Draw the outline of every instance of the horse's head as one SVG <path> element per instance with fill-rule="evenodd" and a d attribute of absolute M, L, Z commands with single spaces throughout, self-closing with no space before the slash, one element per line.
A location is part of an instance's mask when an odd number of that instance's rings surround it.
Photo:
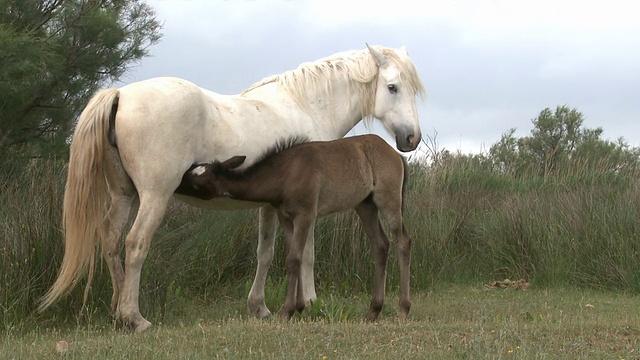
<path fill-rule="evenodd" d="M 243 164 L 246 158 L 245 156 L 235 156 L 223 162 L 206 163 L 196 166 L 189 171 L 189 182 L 192 187 L 200 193 L 205 195 L 208 199 L 219 197 L 224 197 L 229 198 L 231 197 L 225 184 L 225 180 L 234 175 L 233 170 Z"/>
<path fill-rule="evenodd" d="M 379 50 L 367 44 L 370 53 L 379 69 L 377 79 L 376 87 L 375 104 L 373 108 L 373 116 L 381 120 L 386 129 L 395 136 L 397 149 L 404 152 L 415 150 L 421 139 L 421 133 L 416 103 L 416 96 L 421 95 L 424 91 L 415 69 L 404 47 L 398 50 L 387 49 L 386 54 Z"/>

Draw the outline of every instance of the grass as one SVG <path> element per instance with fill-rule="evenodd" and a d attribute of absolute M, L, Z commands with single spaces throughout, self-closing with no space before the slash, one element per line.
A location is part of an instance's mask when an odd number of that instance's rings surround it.
<path fill-rule="evenodd" d="M 245 317 L 244 299 L 225 298 L 208 304 L 186 303 L 186 309 L 169 310 L 166 320 L 147 333 L 132 335 L 115 329 L 107 318 L 85 319 L 75 326 L 8 329 L 4 332 L 0 349 L 3 359 L 34 359 L 55 358 L 54 347 L 59 340 L 66 340 L 69 346 L 65 358 L 90 359 L 214 359 L 218 358 L 235 359 L 413 359 L 471 358 L 476 359 L 606 359 L 636 359 L 640 350 L 640 309 L 637 296 L 620 293 L 562 288 L 536 288 L 535 283 L 527 292 L 508 289 L 485 289 L 481 283 L 476 286 L 451 285 L 415 294 L 409 320 L 403 324 L 395 321 L 396 297 L 389 297 L 380 321 L 366 324 L 362 319 L 366 311 L 368 296 L 338 297 L 327 294 L 324 305 L 312 307 L 308 316 L 297 316 L 288 324 L 274 319 L 260 320 Z"/>
<path fill-rule="evenodd" d="M 473 163 L 453 163 L 439 168 L 416 163 L 408 188 L 405 221 L 413 240 L 412 269 L 413 308 L 408 322 L 400 325 L 393 320 L 396 299 L 390 298 L 379 323 L 366 324 L 361 321 L 367 309 L 373 269 L 368 242 L 353 211 L 321 219 L 316 226 L 316 280 L 320 300 L 309 309 L 309 315 L 288 324 L 246 318 L 245 301 L 256 266 L 257 211 L 207 211 L 172 202 L 164 222 L 156 234 L 143 269 L 140 293 L 141 313 L 158 327 L 155 332 L 139 335 L 125 334 L 114 328 L 108 314 L 111 286 L 106 266 L 100 260 L 88 302 L 90 309 L 78 318 L 84 282 L 43 315 L 33 313 L 37 300 L 55 279 L 64 248 L 60 223 L 66 161 L 35 160 L 0 169 L 0 279 L 0 358 L 52 358 L 54 344 L 62 338 L 70 344 L 69 358 L 342 358 L 638 358 L 640 273 L 638 234 L 640 230 L 640 182 L 636 173 L 577 172 L 545 177 L 494 172 Z M 279 235 L 267 288 L 267 306 L 276 311 L 284 301 L 286 244 Z M 535 286 L 528 292 L 483 290 L 483 284 L 507 278 L 527 280 Z M 387 287 L 389 294 L 396 292 L 399 280 L 394 250 L 390 252 Z"/>

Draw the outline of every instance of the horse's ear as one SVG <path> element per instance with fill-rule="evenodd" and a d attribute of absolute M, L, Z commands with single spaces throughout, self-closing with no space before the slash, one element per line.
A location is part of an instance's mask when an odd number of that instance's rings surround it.
<path fill-rule="evenodd" d="M 235 156 L 221 163 L 221 165 L 228 169 L 234 169 L 243 164 L 246 159 L 246 156 Z"/>
<path fill-rule="evenodd" d="M 373 47 L 366 43 L 366 45 L 370 53 L 374 59 L 378 67 L 383 67 L 387 62 L 388 61 L 385 55 L 381 52 Z"/>
<path fill-rule="evenodd" d="M 407 47 L 403 45 L 403 46 L 400 47 L 400 51 L 403 55 L 408 56 L 409 56 L 408 52 L 406 48 Z"/>

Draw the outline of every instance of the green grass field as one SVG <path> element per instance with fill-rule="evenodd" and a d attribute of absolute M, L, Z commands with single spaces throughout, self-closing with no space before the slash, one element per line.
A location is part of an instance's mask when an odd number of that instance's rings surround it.
<path fill-rule="evenodd" d="M 373 269 L 368 242 L 353 211 L 321 219 L 316 226 L 316 277 L 319 299 L 306 315 L 286 324 L 273 320 L 247 319 L 245 303 L 256 265 L 257 211 L 220 212 L 195 209 L 174 201 L 154 239 L 141 275 L 140 312 L 157 326 L 153 332 L 132 335 L 115 328 L 108 311 L 112 288 L 104 261 L 99 261 L 85 315 L 75 318 L 80 308 L 84 283 L 42 315 L 34 312 L 35 306 L 57 275 L 64 247 L 61 225 L 65 162 L 32 162 L 0 171 L 0 297 L 0 359 L 28 359 L 55 358 L 56 342 L 63 340 L 69 343 L 65 358 L 153 359 L 230 358 L 350 359 L 355 358 L 456 358 L 637 359 L 640 337 L 640 176 L 635 172 L 575 171 L 544 177 L 533 174 L 514 175 L 489 170 L 469 162 L 456 162 L 437 168 L 414 164 L 407 193 L 406 226 L 413 239 L 411 288 L 414 299 L 409 321 L 401 324 L 394 320 L 398 275 L 394 248 L 390 253 L 387 284 L 388 301 L 379 322 L 371 324 L 362 321 L 368 305 Z M 267 286 L 267 305 L 276 312 L 283 303 L 285 290 L 285 243 L 279 235 Z M 507 278 L 528 280 L 530 290 L 483 289 L 485 284 Z"/>
<path fill-rule="evenodd" d="M 637 359 L 640 355 L 640 300 L 636 295 L 588 290 L 552 288 L 537 288 L 534 283 L 528 291 L 508 289 L 485 289 L 482 283 L 477 286 L 444 286 L 432 291 L 414 294 L 409 321 L 400 324 L 394 319 L 396 297 L 390 296 L 379 322 L 367 323 L 362 320 L 366 312 L 368 295 L 337 297 L 328 294 L 311 308 L 307 316 L 297 316 L 288 324 L 275 319 L 259 320 L 245 317 L 244 299 L 220 299 L 207 304 L 172 305 L 163 323 L 156 325 L 153 331 L 142 334 L 130 334 L 116 329 L 106 317 L 82 317 L 78 325 L 30 327 L 8 329 L 2 334 L 1 357 L 8 359 L 33 359 L 56 358 L 55 346 L 58 341 L 66 341 L 69 347 L 63 358 L 84 359 L 246 359 L 420 359 Z"/>

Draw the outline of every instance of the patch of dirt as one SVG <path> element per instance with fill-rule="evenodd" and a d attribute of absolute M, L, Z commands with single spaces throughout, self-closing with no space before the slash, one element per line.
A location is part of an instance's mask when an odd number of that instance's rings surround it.
<path fill-rule="evenodd" d="M 530 283 L 523 279 L 518 280 L 514 281 L 509 279 L 505 279 L 502 281 L 494 281 L 489 284 L 484 285 L 484 289 L 498 289 L 496 288 L 506 289 L 511 288 L 515 290 L 519 290 L 525 291 L 530 288 Z"/>

